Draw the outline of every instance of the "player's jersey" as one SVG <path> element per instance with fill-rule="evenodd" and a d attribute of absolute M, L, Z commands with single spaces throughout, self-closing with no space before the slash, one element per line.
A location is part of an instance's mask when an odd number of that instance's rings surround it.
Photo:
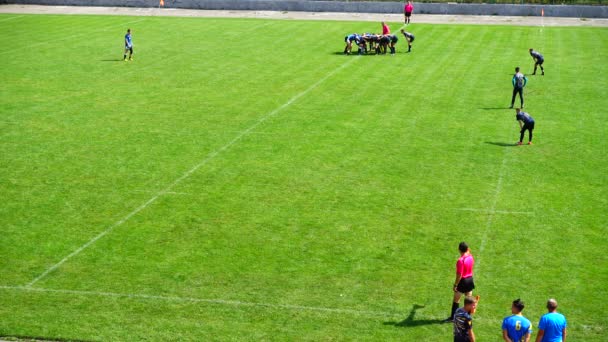
<path fill-rule="evenodd" d="M 132 38 L 130 33 L 127 33 L 125 36 L 125 46 L 129 48 L 131 48 L 133 46 L 132 43 Z"/>
<path fill-rule="evenodd" d="M 527 79 L 522 73 L 518 72 L 515 74 L 514 75 L 512 81 L 514 87 L 521 88 L 523 88 L 527 83 Z"/>
<path fill-rule="evenodd" d="M 472 255 L 468 254 L 465 254 L 458 259 L 456 265 L 456 270 L 457 274 L 460 274 L 462 278 L 466 278 L 474 276 L 473 275 L 474 259 Z"/>
<path fill-rule="evenodd" d="M 544 58 L 539 52 L 532 50 L 530 53 L 531 56 L 540 61 L 545 59 Z"/>
<path fill-rule="evenodd" d="M 562 314 L 555 312 L 551 313 L 548 313 L 542 316 L 539 322 L 538 329 L 540 330 L 544 330 L 543 342 L 561 342 L 563 338 L 563 330 L 567 327 L 567 323 L 566 319 Z"/>
<path fill-rule="evenodd" d="M 526 333 L 532 334 L 532 329 L 531 322 L 523 316 L 519 315 L 514 315 L 507 317 L 503 320 L 502 327 L 503 330 L 507 330 L 507 333 L 510 339 L 514 342 L 524 342 Z"/>
<path fill-rule="evenodd" d="M 413 41 L 415 37 L 414 36 L 414 35 L 408 32 L 404 31 L 402 32 L 403 34 L 406 38 L 407 39 L 411 41 Z"/>
<path fill-rule="evenodd" d="M 361 38 L 362 37 L 357 34 L 349 34 L 345 39 L 345 41 L 350 42 L 354 42 L 358 43 Z"/>
<path fill-rule="evenodd" d="M 470 336 L 470 331 L 472 328 L 472 317 L 466 311 L 464 308 L 458 308 L 455 313 L 453 321 L 454 325 L 454 336 L 460 340 L 469 340 Z"/>
<path fill-rule="evenodd" d="M 527 124 L 536 122 L 533 119 L 528 113 L 521 111 L 520 112 L 516 114 L 516 120 L 519 121 L 521 120 L 522 121 Z"/>

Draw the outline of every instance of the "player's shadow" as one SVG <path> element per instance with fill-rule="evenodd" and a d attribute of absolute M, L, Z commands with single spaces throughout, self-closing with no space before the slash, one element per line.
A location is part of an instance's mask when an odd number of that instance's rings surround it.
<path fill-rule="evenodd" d="M 416 311 L 419 309 L 424 308 L 424 305 L 414 304 L 410 312 L 407 317 L 403 320 L 398 322 L 394 321 L 384 322 L 383 325 L 391 325 L 397 327 L 414 327 L 421 326 L 425 325 L 438 324 L 442 323 L 442 320 L 438 319 L 415 319 Z"/>
<path fill-rule="evenodd" d="M 479 109 L 486 110 L 498 110 L 511 109 L 508 107 L 483 107 L 485 108 L 481 108 Z"/>
<path fill-rule="evenodd" d="M 121 62 L 124 60 L 122 59 L 116 58 L 114 59 L 102 59 L 99 61 L 104 62 Z"/>
<path fill-rule="evenodd" d="M 484 143 L 489 144 L 504 147 L 511 147 L 518 146 L 518 144 L 517 143 L 513 143 L 497 142 L 493 142 L 487 141 Z"/>

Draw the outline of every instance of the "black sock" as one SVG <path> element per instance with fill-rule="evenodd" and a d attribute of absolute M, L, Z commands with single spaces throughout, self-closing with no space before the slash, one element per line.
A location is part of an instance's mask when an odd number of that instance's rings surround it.
<path fill-rule="evenodd" d="M 454 317 L 454 315 L 456 311 L 459 307 L 459 303 L 452 303 L 451 313 L 450 318 L 453 319 Z"/>
<path fill-rule="evenodd" d="M 525 131 L 523 129 L 520 134 L 520 138 L 519 142 L 522 142 L 523 140 Z"/>
<path fill-rule="evenodd" d="M 390 47 L 391 53 L 394 54 L 395 54 L 395 47 Z"/>
<path fill-rule="evenodd" d="M 123 59 L 126 59 L 127 57 L 126 53 L 125 55 L 124 53 Z"/>

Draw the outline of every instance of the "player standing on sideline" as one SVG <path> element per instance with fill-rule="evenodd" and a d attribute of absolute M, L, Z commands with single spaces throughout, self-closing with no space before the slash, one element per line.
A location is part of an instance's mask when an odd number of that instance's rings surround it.
<path fill-rule="evenodd" d="M 127 51 L 129 51 L 129 60 L 131 61 L 133 60 L 132 56 L 133 52 L 133 45 L 132 40 L 131 31 L 129 28 L 126 33 L 124 43 L 125 41 L 125 49 L 123 59 L 125 61 L 127 61 Z"/>
<path fill-rule="evenodd" d="M 537 74 L 536 73 L 537 67 L 540 66 L 541 70 L 541 75 L 544 75 L 544 69 L 542 65 L 544 62 L 544 57 L 538 51 L 534 51 L 531 47 L 529 50 L 529 52 L 535 62 L 533 75 Z"/>
<path fill-rule="evenodd" d="M 404 15 L 405 17 L 404 24 L 407 24 L 406 25 L 410 23 L 410 18 L 413 11 L 414 7 L 411 1 L 407 1 L 407 3 L 404 7 Z"/>
<path fill-rule="evenodd" d="M 390 30 L 389 26 L 384 23 L 386 22 L 381 22 L 382 26 L 382 35 L 388 35 L 390 34 Z"/>
<path fill-rule="evenodd" d="M 529 134 L 529 140 L 528 145 L 532 145 L 532 141 L 533 133 L 535 122 L 533 118 L 527 113 L 522 111 L 518 108 L 516 108 L 516 119 L 520 126 L 520 137 L 518 145 L 522 145 L 525 131 L 528 130 Z"/>
<path fill-rule="evenodd" d="M 520 108 L 524 108 L 523 88 L 526 86 L 527 82 L 527 78 L 520 72 L 520 68 L 516 66 L 515 71 L 517 73 L 515 73 L 512 79 L 513 89 L 512 99 L 511 103 L 510 108 L 513 108 L 515 99 L 517 94 L 519 94 L 520 98 Z"/>
<path fill-rule="evenodd" d="M 541 317 L 538 327 L 538 334 L 535 342 L 566 342 L 567 333 L 566 329 L 568 324 L 563 314 L 557 313 L 557 301 L 554 299 L 549 299 L 547 303 L 547 308 L 549 312 Z"/>
<path fill-rule="evenodd" d="M 464 307 L 456 310 L 453 321 L 454 327 L 454 342 L 475 342 L 475 336 L 473 331 L 472 322 L 472 314 L 474 314 L 476 310 L 477 303 L 476 299 L 470 296 L 466 296 L 464 302 Z"/>
<path fill-rule="evenodd" d="M 503 337 L 504 341 L 509 342 L 529 342 L 532 333 L 531 322 L 521 314 L 525 306 L 523 302 L 519 299 L 517 299 L 512 302 L 512 315 L 504 318 L 502 325 Z"/>
<path fill-rule="evenodd" d="M 443 321 L 446 322 L 450 322 L 454 319 L 454 315 L 459 306 L 459 302 L 462 295 L 468 296 L 472 296 L 472 291 L 475 287 L 473 279 L 473 275 L 474 259 L 466 242 L 461 242 L 459 245 L 459 251 L 461 255 L 456 264 L 456 278 L 453 287 L 454 294 L 450 317 Z"/>
<path fill-rule="evenodd" d="M 411 52 L 412 42 L 413 42 L 415 38 L 414 35 L 409 32 L 407 32 L 403 29 L 401 29 L 401 33 L 404 35 L 406 40 L 407 40 L 408 44 L 408 52 Z"/>

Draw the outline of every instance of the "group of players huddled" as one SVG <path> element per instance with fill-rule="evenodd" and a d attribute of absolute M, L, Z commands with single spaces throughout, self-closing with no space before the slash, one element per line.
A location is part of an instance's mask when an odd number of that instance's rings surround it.
<path fill-rule="evenodd" d="M 345 36 L 344 39 L 346 45 L 344 49 L 344 54 L 349 55 L 352 51 L 353 45 L 357 46 L 359 55 L 371 53 L 372 54 L 386 54 L 389 49 L 392 56 L 396 53 L 395 46 L 399 39 L 397 35 L 390 33 L 390 28 L 382 21 L 382 34 L 368 33 L 361 34 L 355 33 Z M 415 38 L 413 34 L 402 29 L 400 31 L 403 35 L 408 43 L 408 52 L 411 52 L 412 44 Z"/>

